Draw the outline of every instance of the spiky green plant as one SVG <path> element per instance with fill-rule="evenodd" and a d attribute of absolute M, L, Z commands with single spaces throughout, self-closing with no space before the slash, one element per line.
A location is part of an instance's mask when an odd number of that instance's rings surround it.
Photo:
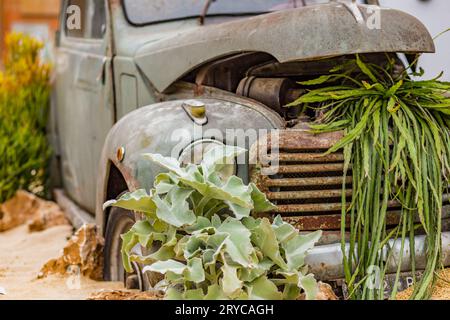
<path fill-rule="evenodd" d="M 412 81 L 406 72 L 394 72 L 395 62 L 391 56 L 386 56 L 388 61 L 384 67 L 362 61 L 360 56 L 332 69 L 329 74 L 301 84 L 309 86 L 317 86 L 291 104 L 322 110 L 323 114 L 310 128 L 316 133 L 343 130 L 345 134 L 327 153 L 343 150 L 345 161 L 344 178 L 351 170 L 353 178 L 353 191 L 350 203 L 343 196 L 341 233 L 350 231 L 350 249 L 345 251 L 345 237 L 341 237 L 344 256 L 345 278 L 352 298 L 365 299 L 384 299 L 383 287 L 375 288 L 365 285 L 372 266 L 379 266 L 382 278 L 385 274 L 387 262 L 392 258 L 388 240 L 401 241 L 401 253 L 399 257 L 396 279 L 391 298 L 396 296 L 402 260 L 406 251 L 405 240 L 409 238 L 411 258 L 414 262 L 414 238 L 420 226 L 426 233 L 426 265 L 421 279 L 417 281 L 412 299 L 423 299 L 428 297 L 435 278 L 435 270 L 440 266 L 441 246 L 441 221 L 444 193 L 448 185 L 450 157 L 450 99 L 447 95 L 450 89 L 450 83 L 438 81 L 438 78 L 426 81 Z M 400 206 L 399 225 L 391 231 L 387 227 L 388 206 L 393 202 Z M 412 271 L 417 270 L 413 261 Z M 347 187 L 343 184 L 344 194 Z"/>

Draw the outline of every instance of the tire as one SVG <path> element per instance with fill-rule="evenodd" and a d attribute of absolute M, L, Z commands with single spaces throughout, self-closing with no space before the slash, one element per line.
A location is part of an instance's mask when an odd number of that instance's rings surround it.
<path fill-rule="evenodd" d="M 122 240 L 121 235 L 129 231 L 135 222 L 135 217 L 133 212 L 121 208 L 113 207 L 110 211 L 109 218 L 107 224 L 105 236 L 104 261 L 104 278 L 108 281 L 118 281 L 123 282 L 127 289 L 137 289 L 144 290 L 145 286 L 142 280 L 142 276 L 139 265 L 133 263 L 134 273 L 126 273 L 124 269 L 121 253 Z"/>

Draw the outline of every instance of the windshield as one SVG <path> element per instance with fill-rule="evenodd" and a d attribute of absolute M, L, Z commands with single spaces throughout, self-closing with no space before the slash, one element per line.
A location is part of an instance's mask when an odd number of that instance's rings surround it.
<path fill-rule="evenodd" d="M 204 9 L 207 0 L 124 0 L 124 6 L 128 20 L 132 23 L 138 25 L 142 25 L 165 21 L 169 21 L 195 17 L 199 17 Z M 216 0 L 211 3 L 208 12 L 208 16 L 221 15 L 252 15 L 293 8 L 302 6 L 303 0 Z"/>

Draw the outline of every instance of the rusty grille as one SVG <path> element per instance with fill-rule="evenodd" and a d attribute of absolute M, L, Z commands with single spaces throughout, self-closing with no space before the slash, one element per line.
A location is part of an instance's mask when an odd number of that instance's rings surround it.
<path fill-rule="evenodd" d="M 342 137 L 342 133 L 334 133 L 314 135 L 302 130 L 279 131 L 278 148 L 274 148 L 274 144 L 269 135 L 266 139 L 261 139 L 252 151 L 252 158 L 258 160 L 252 171 L 252 179 L 267 196 L 278 208 L 277 212 L 270 213 L 270 215 L 281 214 L 284 220 L 292 224 L 300 230 L 336 230 L 340 228 L 340 216 L 343 177 L 344 159 L 343 154 L 339 153 L 323 156 L 324 152 Z M 262 173 L 263 170 L 271 167 L 275 168 L 276 173 L 268 175 Z M 352 178 L 348 177 L 345 182 L 351 188 Z M 352 197 L 350 188 L 345 196 Z"/>
<path fill-rule="evenodd" d="M 279 149 L 274 147 L 270 136 L 254 145 L 251 151 L 251 157 L 253 165 L 251 171 L 252 179 L 271 201 L 277 205 L 277 211 L 268 214 L 270 217 L 280 213 L 284 220 L 290 223 L 301 231 L 324 230 L 333 233 L 341 228 L 342 189 L 344 162 L 343 153 L 337 153 L 324 156 L 322 155 L 343 136 L 339 132 L 316 135 L 311 134 L 303 130 L 286 130 L 279 133 L 278 143 Z M 398 225 L 400 216 L 399 204 L 395 201 L 390 201 L 387 219 L 387 226 Z M 351 166 L 345 181 L 347 188 L 345 196 L 350 202 L 352 194 L 352 189 Z M 275 159 L 279 161 L 277 173 L 268 175 L 262 174 L 262 170 L 272 167 Z M 444 195 L 444 200 L 448 203 L 448 195 Z"/>

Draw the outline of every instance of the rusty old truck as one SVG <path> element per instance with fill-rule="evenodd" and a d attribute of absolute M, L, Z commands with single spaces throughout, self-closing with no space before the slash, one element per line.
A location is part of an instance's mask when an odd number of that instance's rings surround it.
<path fill-rule="evenodd" d="M 142 153 L 156 153 L 169 156 L 177 155 L 182 161 L 199 161 L 204 147 L 216 144 L 236 144 L 236 136 L 227 138 L 226 131 L 244 132 L 255 131 L 246 138 L 243 146 L 249 151 L 249 163 L 236 164 L 235 173 L 246 182 L 255 181 L 278 207 L 277 212 L 301 231 L 324 230 L 320 244 L 310 251 L 307 260 L 312 272 L 320 279 L 337 283 L 343 278 L 340 226 L 341 190 L 343 171 L 343 155 L 339 153 L 320 158 L 310 155 L 324 152 L 338 140 L 339 133 L 312 135 L 304 128 L 318 115 L 301 112 L 301 108 L 283 108 L 286 104 L 301 96 L 306 91 L 297 81 L 325 74 L 333 67 L 358 53 L 374 63 L 383 63 L 387 53 L 397 59 L 400 69 L 414 54 L 435 52 L 433 40 L 424 25 L 414 17 L 400 11 L 377 6 L 377 0 L 357 4 L 351 1 L 329 1 L 255 0 L 239 1 L 217 0 L 62 0 L 60 29 L 57 35 L 56 82 L 53 98 L 51 137 L 55 150 L 54 165 L 59 187 L 56 191 L 58 202 L 70 213 L 73 221 L 94 221 L 106 239 L 104 275 L 106 279 L 124 281 L 129 287 L 149 289 L 149 282 L 136 263 L 134 274 L 125 274 L 120 253 L 121 235 L 133 225 L 139 214 L 116 208 L 102 210 L 103 203 L 124 193 L 142 188 L 150 189 L 161 168 L 141 159 Z M 252 149 L 259 146 L 263 131 L 278 133 L 280 169 L 277 175 L 263 175 L 254 169 L 260 164 L 250 163 Z M 418 235 L 415 240 L 417 270 L 425 264 L 425 237 Z M 442 239 L 444 264 L 450 266 L 450 232 L 446 228 Z M 407 284 L 411 263 L 404 257 L 402 269 L 406 275 L 402 280 Z M 450 208 L 445 202 L 443 217 L 448 220 Z M 398 253 L 401 247 L 394 244 L 394 252 Z M 393 264 L 389 271 L 397 270 Z M 194 160 L 185 155 L 195 155 Z"/>

